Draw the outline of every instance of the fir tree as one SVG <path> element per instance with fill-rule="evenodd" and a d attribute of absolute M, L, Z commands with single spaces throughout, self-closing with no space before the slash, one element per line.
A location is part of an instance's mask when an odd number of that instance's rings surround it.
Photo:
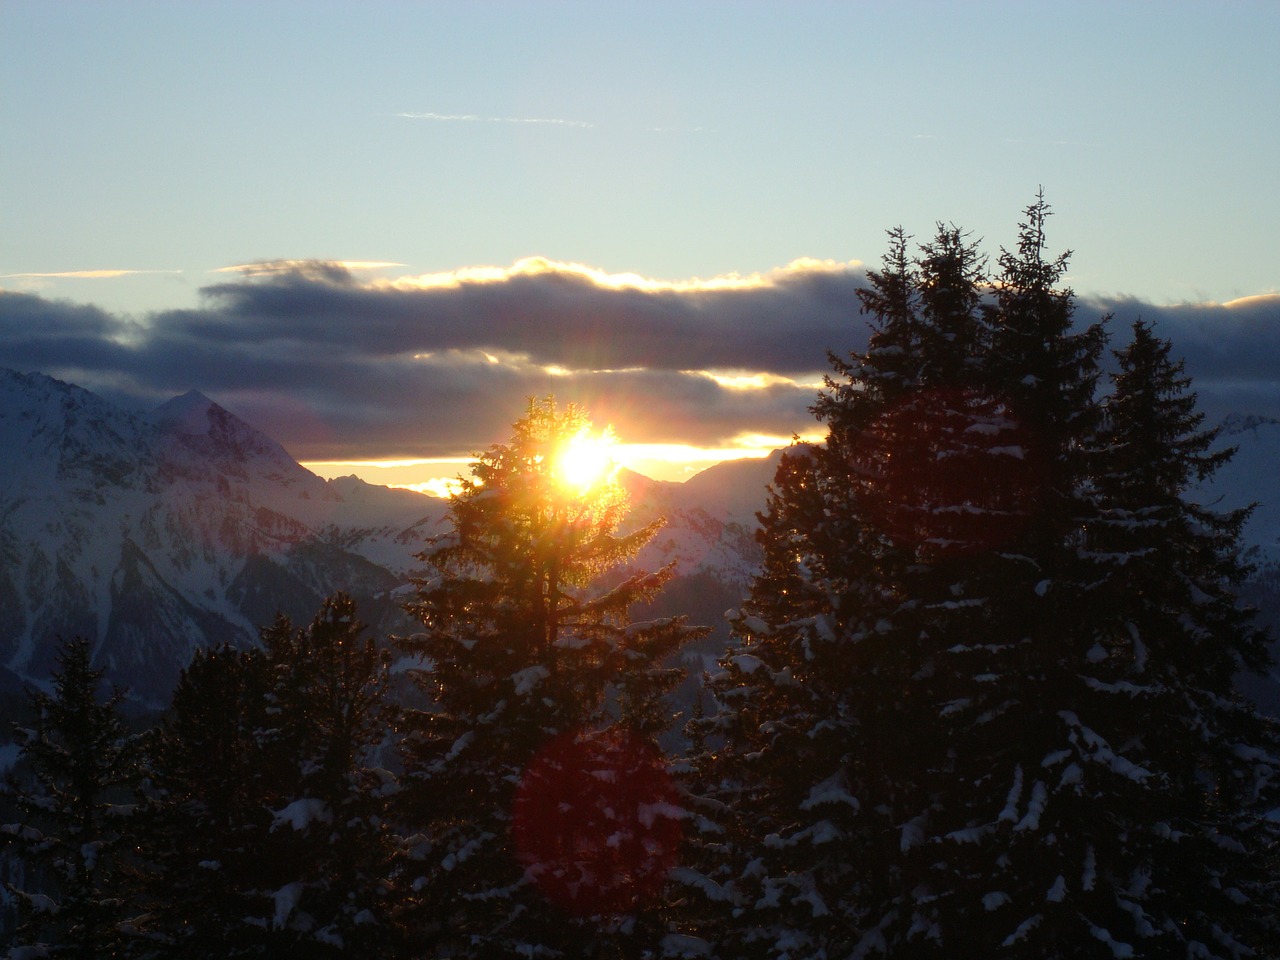
<path fill-rule="evenodd" d="M 950 227 L 910 260 L 901 230 L 862 299 L 874 322 L 867 353 L 839 361 L 814 410 L 830 431 L 825 444 L 783 458 L 760 533 L 766 562 L 735 625 L 735 641 L 710 687 L 723 709 L 705 724 L 719 752 L 702 763 L 709 793 L 733 809 L 719 873 L 705 873 L 729 892 L 737 913 L 721 945 L 725 956 L 1075 957 L 1240 955 L 1267 944 L 1276 901 L 1263 876 L 1275 843 L 1262 813 L 1274 807 L 1275 733 L 1230 693 L 1233 670 L 1260 662 L 1262 641 L 1237 603 L 1239 514 L 1217 516 L 1184 500 L 1188 479 L 1204 477 L 1222 460 L 1198 425 L 1180 373 L 1142 332 L 1124 355 L 1106 430 L 1097 389 L 1104 325 L 1074 327 L 1072 293 L 1060 285 L 1067 259 L 1047 257 L 1044 227 L 1049 209 L 1041 196 L 1028 209 L 1015 252 L 1002 252 L 990 294 L 975 251 Z M 1215 891 L 1195 902 L 1196 883 Z"/>
<path fill-rule="evenodd" d="M 740 845 L 720 881 L 735 890 L 739 913 L 725 955 L 809 958 L 894 942 L 933 923 L 911 901 L 919 884 L 904 856 L 936 801 L 933 783 L 949 762 L 933 716 L 940 693 L 935 661 L 943 638 L 972 625 L 976 601 L 951 579 L 957 559 L 980 549 L 1009 508 L 998 499 L 1008 493 L 989 463 L 1008 442 L 1009 420 L 983 389 L 983 351 L 990 333 L 982 302 L 983 264 L 974 246 L 954 227 L 939 225 L 937 237 L 910 259 L 904 232 L 892 231 L 890 252 L 861 299 L 873 322 L 867 353 L 839 360 L 813 411 L 829 428 L 827 443 L 783 457 L 762 524 L 763 568 L 735 625 L 738 641 L 710 686 L 724 709 L 708 726 L 724 747 L 706 769 L 710 792 L 740 814 L 729 829 Z"/>
<path fill-rule="evenodd" d="M 1107 455 L 1097 483 L 1103 508 L 1087 539 L 1106 570 L 1096 604 L 1110 616 L 1087 655 L 1089 730 L 1106 741 L 1090 743 L 1070 800 L 1111 824 L 1109 830 L 1095 830 L 1087 850 L 1093 882 L 1072 893 L 1094 928 L 1147 957 L 1236 957 L 1244 947 L 1261 952 L 1280 941 L 1274 913 L 1275 823 L 1261 817 L 1280 803 L 1275 776 L 1280 763 L 1276 728 L 1236 694 L 1232 681 L 1241 670 L 1268 667 L 1266 638 L 1236 594 L 1249 572 L 1239 557 L 1239 534 L 1248 509 L 1218 513 L 1188 498 L 1193 485 L 1208 478 L 1234 454 L 1230 448 L 1214 450 L 1218 431 L 1205 429 L 1181 361 L 1172 361 L 1170 344 L 1155 337 L 1149 324 L 1137 322 L 1130 343 L 1116 355 L 1119 368 L 1107 409 Z"/>
<path fill-rule="evenodd" d="M 277 793 L 277 769 L 265 751 L 262 733 L 270 721 L 267 711 L 272 673 L 261 651 L 241 651 L 227 646 L 198 652 L 180 676 L 167 718 L 154 734 L 148 751 L 146 799 L 139 815 L 139 875 L 150 917 L 133 947 L 136 956 L 164 958 L 246 957 L 267 955 L 267 931 L 275 912 L 264 893 L 281 886 L 270 844 L 271 805 Z"/>
<path fill-rule="evenodd" d="M 618 860 L 608 848 L 644 852 L 646 840 L 660 842 L 675 811 L 657 774 L 648 793 L 626 790 L 624 760 L 654 767 L 654 757 L 642 746 L 639 760 L 631 746 L 657 733 L 667 721 L 660 697 L 679 676 L 662 661 L 685 641 L 703 634 L 678 619 L 630 624 L 627 609 L 660 589 L 672 572 L 627 572 L 626 565 L 657 529 L 657 524 L 619 535 L 627 498 L 611 472 L 578 486 L 560 475 L 561 456 L 590 432 L 586 415 L 573 406 L 560 410 L 550 398 L 532 401 L 507 442 L 482 453 L 450 504 L 452 532 L 433 541 L 421 558 L 429 569 L 408 609 L 423 622 L 424 631 L 400 643 L 427 663 L 417 675 L 433 706 L 411 718 L 406 745 L 405 819 L 421 828 L 411 852 L 417 868 L 409 875 L 419 899 L 409 925 L 425 934 L 437 952 L 459 956 L 604 956 L 661 931 L 640 896 L 669 865 L 662 850 Z M 616 783 L 611 807 L 600 807 L 586 795 L 562 798 L 561 816 L 550 837 L 526 817 L 545 807 L 538 789 L 592 772 L 599 783 Z M 622 580 L 609 590 L 593 588 L 601 573 L 622 571 Z"/>
<path fill-rule="evenodd" d="M 395 717 L 386 697 L 388 664 L 358 620 L 351 598 L 339 593 L 327 599 L 309 626 L 297 628 L 283 615 L 261 632 L 262 650 L 238 651 L 227 647 L 199 653 L 179 680 L 169 717 L 157 735 L 151 752 L 149 801 L 143 812 L 141 873 L 149 889 L 152 921 L 136 949 L 140 955 L 169 957 L 244 956 L 339 957 L 355 953 L 368 957 L 390 955 L 395 946 L 389 907 L 395 852 L 387 809 L 396 779 L 375 765 L 376 755 L 392 732 Z"/>
<path fill-rule="evenodd" d="M 262 634 L 271 673 L 266 751 L 281 774 L 281 791 L 272 804 L 272 831 L 276 857 L 291 870 L 290 879 L 275 891 L 275 921 L 292 957 L 390 956 L 396 944 L 390 910 L 396 848 L 390 833 L 389 801 L 399 786 L 392 775 L 376 763 L 394 730 L 395 712 L 387 698 L 389 663 L 357 618 L 355 604 L 340 592 L 326 600 L 308 627 L 296 629 L 283 617 Z"/>
<path fill-rule="evenodd" d="M 1096 395 L 1100 351 L 1106 343 L 1103 321 L 1076 331 L 1073 294 L 1061 284 L 1068 256 L 1048 257 L 1045 227 L 1050 211 L 1041 195 L 1025 212 L 1015 251 L 1002 251 L 996 276 L 990 349 L 984 360 L 989 393 L 1006 414 L 1011 441 L 999 447 L 1005 466 L 990 457 L 982 472 L 1005 476 L 1013 452 L 1016 479 L 1008 485 L 1006 535 L 972 558 L 973 570 L 958 583 L 957 600 L 975 602 L 961 631 L 938 631 L 934 671 L 944 682 L 936 695 L 930 728 L 943 743 L 950 762 L 941 768 L 929 814 L 917 821 L 910 853 L 918 877 L 914 898 L 931 917 L 924 931 L 907 937 L 918 951 L 981 955 L 999 950 L 1030 957 L 1089 955 L 1101 941 L 1084 942 L 1060 893 L 1061 878 L 1084 869 L 1087 827 L 1062 806 L 1043 809 L 1054 765 L 1082 735 L 1070 725 L 1085 689 L 1081 676 L 1097 625 L 1092 587 L 1102 577 L 1083 535 L 1098 513 L 1093 478 L 1098 458 L 1100 410 Z"/>
<path fill-rule="evenodd" d="M 27 890 L 6 885 L 19 904 L 21 920 L 11 955 L 88 958 L 112 955 L 118 950 L 132 915 L 128 884 L 122 868 L 132 796 L 138 780 L 138 738 L 127 732 L 118 709 L 123 696 L 118 690 L 102 698 L 102 671 L 92 668 L 90 643 L 81 637 L 61 645 L 50 693 L 34 690 L 29 694 L 33 725 L 14 728 L 22 762 L 29 768 L 29 782 L 11 776 L 4 789 L 24 819 L 1 827 L 0 834 L 24 865 Z"/>

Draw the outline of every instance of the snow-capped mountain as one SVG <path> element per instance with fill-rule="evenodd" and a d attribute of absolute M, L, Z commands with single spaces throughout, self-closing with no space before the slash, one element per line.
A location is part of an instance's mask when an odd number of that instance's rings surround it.
<path fill-rule="evenodd" d="M 0 694 L 49 676 L 58 638 L 83 635 L 95 639 L 95 661 L 143 702 L 164 703 L 178 673 L 197 648 L 222 642 L 250 643 L 279 610 L 304 623 L 328 593 L 341 588 L 357 598 L 361 615 L 381 635 L 400 626 L 397 593 L 406 584 L 427 537 L 442 530 L 446 502 L 420 493 L 371 485 L 351 476 L 327 481 L 301 467 L 280 445 L 194 390 L 144 415 L 124 410 L 81 388 L 45 376 L 0 369 L 0 610 Z M 773 466 L 760 462 L 708 471 L 697 483 L 672 485 L 629 474 L 637 524 L 663 514 L 669 522 L 637 561 L 648 569 L 675 561 L 683 577 L 662 602 L 666 610 L 691 613 L 700 622 L 715 620 L 741 597 L 757 561 L 753 522 Z"/>
<path fill-rule="evenodd" d="M 49 675 L 57 638 L 84 635 L 96 640 L 95 661 L 143 702 L 164 703 L 178 673 L 198 647 L 221 642 L 250 643 L 279 610 L 301 623 L 312 617 L 324 596 L 340 588 L 356 597 L 362 617 L 381 635 L 400 626 L 397 592 L 408 580 L 427 537 L 443 529 L 446 502 L 423 494 L 371 485 L 353 477 L 325 481 L 298 465 L 280 445 L 194 390 L 142 415 L 123 410 L 85 390 L 44 376 L 0 369 L 0 611 L 0 695 Z M 704 653 L 725 640 L 724 609 L 739 605 L 761 556 L 753 535 L 781 450 L 768 459 L 721 463 L 680 484 L 624 473 L 636 525 L 662 515 L 668 522 L 636 561 L 647 570 L 675 561 L 679 575 L 652 608 L 653 615 L 680 613 L 717 628 Z M 1222 441 L 1240 447 L 1234 460 L 1197 494 L 1200 501 L 1222 510 L 1257 502 L 1244 537 L 1260 572 L 1245 594 L 1273 622 L 1280 622 L 1280 421 L 1236 416 L 1224 422 Z M 1280 685 L 1261 691 L 1280 710 Z"/>
<path fill-rule="evenodd" d="M 47 677 L 57 636 L 85 635 L 96 640 L 95 660 L 143 700 L 165 700 L 177 674 L 197 647 L 223 641 L 248 642 L 279 609 L 302 621 L 315 612 L 323 595 L 341 587 L 361 599 L 361 612 L 374 623 L 396 607 L 389 592 L 402 583 L 426 537 L 435 531 L 444 513 L 442 501 L 410 492 L 373 486 L 351 477 L 327 482 L 299 466 L 278 444 L 193 390 L 142 416 L 119 409 L 86 390 L 39 375 L 0 370 L 0 610 L 0 664 L 21 678 Z"/>

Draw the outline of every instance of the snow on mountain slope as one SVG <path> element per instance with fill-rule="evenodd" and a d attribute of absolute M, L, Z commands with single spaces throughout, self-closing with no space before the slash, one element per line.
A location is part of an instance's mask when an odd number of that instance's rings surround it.
<path fill-rule="evenodd" d="M 96 639 L 96 660 L 143 699 L 163 703 L 178 672 L 197 647 L 226 640 L 246 644 L 280 609 L 298 621 L 311 617 L 324 595 L 341 588 L 357 597 L 363 619 L 384 635 L 399 614 L 395 592 L 403 587 L 427 538 L 443 529 L 446 502 L 417 493 L 371 485 L 352 476 L 326 481 L 303 469 L 275 442 L 194 390 L 142 416 L 121 410 L 89 392 L 44 376 L 0 369 L 0 609 L 0 689 L 12 688 L 13 677 L 38 680 L 49 675 L 56 638 L 83 634 Z M 742 600 L 761 557 L 754 530 L 782 450 L 767 459 L 724 462 L 682 483 L 658 482 L 624 470 L 636 526 L 661 515 L 667 522 L 636 562 L 648 570 L 675 561 L 678 575 L 654 613 L 684 613 L 724 634 L 721 612 Z M 1244 536 L 1263 570 L 1249 597 L 1280 621 L 1280 421 L 1235 416 L 1224 425 L 1223 442 L 1240 446 L 1236 458 L 1194 496 L 1219 510 L 1259 502 Z"/>
<path fill-rule="evenodd" d="M 56 636 L 86 635 L 96 640 L 95 659 L 143 699 L 163 698 L 196 647 L 222 641 L 247 642 L 278 608 L 297 618 L 309 617 L 325 594 L 340 587 L 363 597 L 362 613 L 373 622 L 395 610 L 389 592 L 402 583 L 426 537 L 434 533 L 444 513 L 442 500 L 370 486 L 352 478 L 327 482 L 299 466 L 278 444 L 193 390 L 142 417 L 117 408 L 85 390 L 40 375 L 0 372 L 0 595 L 7 616 L 0 626 L 0 663 L 18 675 L 37 679 L 48 675 Z"/>

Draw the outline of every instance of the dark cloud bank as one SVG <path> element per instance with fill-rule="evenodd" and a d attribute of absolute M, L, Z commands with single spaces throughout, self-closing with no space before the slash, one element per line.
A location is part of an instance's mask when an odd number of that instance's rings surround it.
<path fill-rule="evenodd" d="M 630 441 L 721 444 L 743 431 L 787 435 L 816 426 L 807 411 L 830 350 L 842 353 L 865 346 L 868 329 L 855 295 L 866 275 L 858 265 L 799 262 L 765 277 L 678 285 L 612 277 L 574 266 L 530 260 L 511 269 L 387 283 L 361 283 L 340 266 L 314 263 L 206 288 L 201 309 L 162 312 L 134 322 L 91 307 L 0 290 L 0 366 L 41 371 L 138 404 L 157 402 L 194 386 L 279 439 L 301 460 L 469 454 L 503 438 L 527 396 L 550 394 L 587 405 L 597 421 L 618 423 Z M 1222 303 L 1157 306 L 1126 299 L 1079 299 L 1076 319 L 1085 324 L 1111 312 L 1112 345 L 1124 343 L 1132 320 L 1150 319 L 1186 361 L 1205 410 L 1213 418 L 1231 410 L 1280 417 L 1280 294 Z M 706 370 L 764 372 L 782 378 L 760 389 L 734 389 L 701 372 Z"/>

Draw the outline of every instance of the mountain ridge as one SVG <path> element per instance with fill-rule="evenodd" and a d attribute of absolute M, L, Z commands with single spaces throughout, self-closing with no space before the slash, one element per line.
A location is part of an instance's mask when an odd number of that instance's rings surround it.
<path fill-rule="evenodd" d="M 18 680 L 39 683 L 50 674 L 56 638 L 83 635 L 93 639 L 95 661 L 143 702 L 163 704 L 178 673 L 198 647 L 225 642 L 250 645 L 278 610 L 301 622 L 310 618 L 324 596 L 340 588 L 353 595 L 377 637 L 406 626 L 398 602 L 429 538 L 444 529 L 448 502 L 414 491 L 377 486 L 353 476 L 324 480 L 304 468 L 277 442 L 194 389 L 143 414 L 128 412 L 74 384 L 0 368 L 0 443 L 10 455 L 0 460 L 0 608 L 8 611 L 0 633 L 0 690 Z M 646 614 L 684 614 L 716 628 L 708 649 L 728 638 L 722 611 L 741 602 L 762 555 L 754 533 L 782 449 L 765 459 L 721 462 L 682 482 L 659 481 L 625 470 L 619 476 L 633 500 L 632 525 L 665 516 L 666 524 L 635 561 L 644 570 L 676 563 L 679 577 Z M 1280 488 L 1280 421 L 1240 414 L 1223 422 L 1222 437 L 1240 447 L 1234 460 L 1198 492 L 1200 501 L 1227 510 L 1259 501 L 1244 530 L 1244 544 L 1260 572 L 1247 594 L 1271 620 L 1280 620 Z"/>

